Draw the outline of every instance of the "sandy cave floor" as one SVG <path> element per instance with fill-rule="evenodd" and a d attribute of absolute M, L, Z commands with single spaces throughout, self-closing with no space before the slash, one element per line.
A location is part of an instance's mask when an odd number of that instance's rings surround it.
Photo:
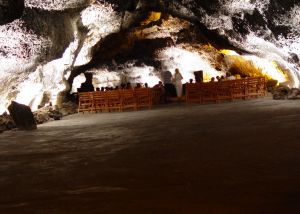
<path fill-rule="evenodd" d="M 275 101 L 269 97 L 245 101 L 236 101 L 232 103 L 197 105 L 175 104 L 161 106 L 153 109 L 134 112 L 71 115 L 61 120 L 40 125 L 37 131 L 28 132 L 16 131 L 6 132 L 0 135 L 0 213 L 116 213 L 163 214 L 178 213 L 300 213 L 300 100 L 290 101 Z"/>

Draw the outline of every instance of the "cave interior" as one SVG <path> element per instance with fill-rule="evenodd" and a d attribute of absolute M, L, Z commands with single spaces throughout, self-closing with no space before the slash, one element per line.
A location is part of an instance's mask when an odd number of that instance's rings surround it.
<path fill-rule="evenodd" d="M 264 2 L 253 2 L 245 6 L 235 1 L 225 4 L 218 0 L 211 2 L 205 1 L 189 3 L 178 1 L 131 1 L 125 2 L 114 0 L 104 1 L 100 0 L 94 1 L 50 2 L 38 3 L 33 0 L 26 1 L 4 2 L 7 8 L 1 7 L 6 18 L 2 18 L 1 33 L 2 42 L 0 48 L 1 79 L 3 83 L 0 102 L 2 113 L 13 100 L 28 105 L 34 110 L 50 103 L 60 106 L 62 102 L 68 102 L 70 93 L 75 93 L 85 79 L 84 73 L 92 73 L 94 87 L 114 87 L 125 82 L 138 83 L 146 83 L 150 86 L 155 85 L 161 78 L 161 73 L 165 70 L 170 70 L 173 74 L 176 67 L 183 73 L 184 83 L 194 78 L 193 71 L 204 70 L 204 81 L 208 81 L 213 77 L 224 75 L 228 71 L 235 75 L 256 77 L 263 76 L 268 80 L 291 87 L 299 87 L 299 58 L 296 53 L 298 30 L 283 21 L 279 25 L 277 19 L 273 20 L 272 12 L 276 10 L 281 16 L 286 15 L 287 9 L 294 13 L 298 6 L 295 2 L 280 3 L 273 1 L 268 4 Z M 292 23 L 297 24 L 297 13 Z M 287 19 L 293 18 L 288 15 Z M 15 12 L 11 13 L 13 7 Z M 294 36 L 294 40 L 289 39 Z"/>

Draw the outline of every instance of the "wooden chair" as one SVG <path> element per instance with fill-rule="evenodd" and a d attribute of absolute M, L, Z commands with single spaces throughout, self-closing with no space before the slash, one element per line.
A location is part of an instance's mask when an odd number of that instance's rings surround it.
<path fill-rule="evenodd" d="M 121 101 L 121 110 L 123 111 L 125 109 L 131 108 L 135 110 L 137 110 L 137 103 L 136 98 L 134 94 L 134 90 L 132 89 L 125 89 L 120 91 Z"/>
<path fill-rule="evenodd" d="M 93 97 L 93 110 L 96 112 L 101 111 L 101 112 L 109 110 L 108 109 L 108 103 L 107 94 L 105 92 L 101 92 L 97 91 L 92 93 Z"/>
<path fill-rule="evenodd" d="M 147 108 L 151 109 L 153 104 L 152 101 L 152 90 L 148 88 L 140 88 L 138 89 L 134 89 L 136 99 L 137 103 L 137 109 L 144 107 L 149 107 Z"/>
<path fill-rule="evenodd" d="M 211 82 L 207 83 L 199 83 L 199 91 L 201 99 L 201 103 L 210 102 L 216 102 L 217 100 L 216 86 L 214 82 Z"/>
<path fill-rule="evenodd" d="M 257 88 L 259 96 L 266 96 L 266 92 L 267 90 L 265 77 L 259 77 L 258 79 L 258 83 Z"/>
<path fill-rule="evenodd" d="M 162 88 L 153 88 L 151 89 L 152 93 L 152 103 L 155 105 L 161 104 L 164 101 L 163 92 L 164 89 Z"/>
<path fill-rule="evenodd" d="M 196 84 L 192 83 L 187 83 L 186 86 L 186 103 L 201 103 L 201 98 L 199 85 L 197 82 Z"/>
<path fill-rule="evenodd" d="M 233 88 L 234 80 L 226 80 L 228 81 L 214 82 L 211 84 L 215 84 L 216 92 L 216 102 L 219 102 L 223 100 L 233 101 Z"/>
<path fill-rule="evenodd" d="M 237 79 L 239 80 L 234 80 L 233 89 L 233 99 L 245 99 L 247 97 L 246 90 L 246 81 L 243 79 Z"/>
<path fill-rule="evenodd" d="M 121 111 L 122 109 L 122 104 L 120 95 L 119 90 L 115 90 L 111 91 L 107 91 L 105 92 L 107 97 L 107 105 L 108 111 L 111 111 L 117 109 L 115 110 Z"/>
<path fill-rule="evenodd" d="M 247 98 L 256 97 L 260 96 L 259 95 L 258 86 L 258 78 L 247 78 L 246 81 L 246 90 Z"/>
<path fill-rule="evenodd" d="M 78 113 L 83 112 L 83 113 L 85 112 L 89 112 L 93 111 L 93 99 L 92 92 L 82 92 L 78 93 L 79 100 L 78 109 Z"/>

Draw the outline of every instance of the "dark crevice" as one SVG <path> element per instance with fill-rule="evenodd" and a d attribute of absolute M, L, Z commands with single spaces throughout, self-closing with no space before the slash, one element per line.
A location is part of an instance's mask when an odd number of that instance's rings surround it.
<path fill-rule="evenodd" d="M 11 22 L 16 19 L 20 18 L 22 15 L 25 7 L 24 4 L 24 0 L 2 0 L 4 1 L 0 1 L 0 25 L 2 25 Z"/>

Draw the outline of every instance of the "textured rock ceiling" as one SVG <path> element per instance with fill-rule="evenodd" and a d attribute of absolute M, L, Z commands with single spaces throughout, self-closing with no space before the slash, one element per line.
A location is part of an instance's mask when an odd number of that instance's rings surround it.
<path fill-rule="evenodd" d="M 227 64 L 238 66 L 243 65 L 244 72 L 250 72 L 263 74 L 294 87 L 299 87 L 300 19 L 300 3 L 293 0 L 280 1 L 276 0 L 204 0 L 200 1 L 190 0 L 131 0 L 24 0 L 0 0 L 0 80 L 2 84 L 0 88 L 0 111 L 4 111 L 11 100 L 16 100 L 35 108 L 39 105 L 46 94 L 54 104 L 59 98 L 59 92 L 75 90 L 84 79 L 81 72 L 93 72 L 95 86 L 116 85 L 122 81 L 143 82 L 154 84 L 160 77 L 160 68 L 173 70 L 176 66 L 181 69 L 186 79 L 190 78 L 193 70 L 203 69 L 207 78 L 224 73 L 229 66 L 216 65 L 217 56 L 220 51 L 226 54 Z M 149 13 L 151 11 L 159 11 L 163 14 Z"/>

